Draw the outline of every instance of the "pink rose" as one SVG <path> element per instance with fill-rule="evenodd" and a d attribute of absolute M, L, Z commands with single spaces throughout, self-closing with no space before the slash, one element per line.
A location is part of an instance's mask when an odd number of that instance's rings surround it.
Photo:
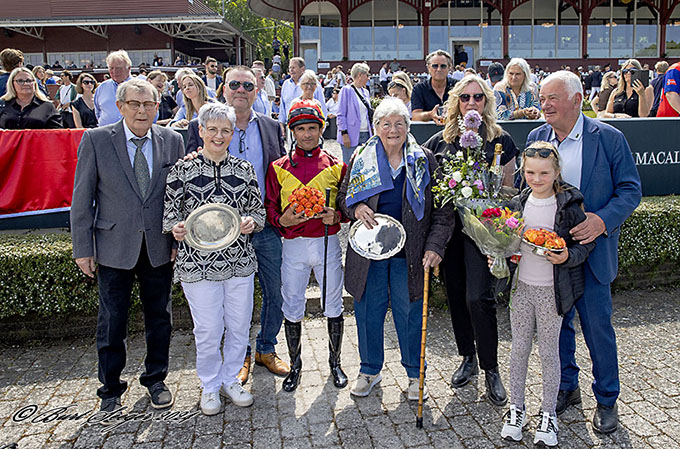
<path fill-rule="evenodd" d="M 456 187 L 457 183 L 454 179 L 450 179 L 448 183 L 449 187 L 450 188 L 452 189 Z"/>
<path fill-rule="evenodd" d="M 511 217 L 507 219 L 506 218 L 505 224 L 512 229 L 516 229 L 518 227 L 519 223 L 519 222 L 515 217 Z"/>

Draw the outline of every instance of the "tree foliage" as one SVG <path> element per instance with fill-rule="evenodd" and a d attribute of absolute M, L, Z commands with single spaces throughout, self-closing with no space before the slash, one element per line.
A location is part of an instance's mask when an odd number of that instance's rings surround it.
<path fill-rule="evenodd" d="M 224 3 L 224 17 L 231 23 L 253 39 L 257 43 L 256 50 L 257 59 L 272 58 L 273 54 L 272 42 L 276 34 L 281 43 L 287 41 L 290 45 L 292 54 L 292 24 L 288 22 L 277 21 L 259 16 L 252 12 L 247 5 L 247 0 L 207 0 L 207 4 L 214 10 L 221 14 Z"/>

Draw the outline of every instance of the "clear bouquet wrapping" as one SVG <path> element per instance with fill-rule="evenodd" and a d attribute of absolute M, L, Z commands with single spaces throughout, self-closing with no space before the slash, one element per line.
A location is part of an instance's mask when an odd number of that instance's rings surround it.
<path fill-rule="evenodd" d="M 506 259 L 519 251 L 522 238 L 523 219 L 520 210 L 513 211 L 506 207 L 496 207 L 488 201 L 459 201 L 457 207 L 463 226 L 463 232 L 473 240 L 483 254 L 492 257 L 494 260 L 489 271 L 498 279 L 502 279 L 510 275 Z"/>

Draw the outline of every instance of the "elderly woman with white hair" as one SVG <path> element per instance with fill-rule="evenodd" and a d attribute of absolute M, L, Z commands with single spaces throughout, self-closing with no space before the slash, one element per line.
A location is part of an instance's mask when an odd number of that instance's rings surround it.
<path fill-rule="evenodd" d="M 451 207 L 439 208 L 434 205 L 431 188 L 433 184 L 437 162 L 430 151 L 419 146 L 409 131 L 410 121 L 409 113 L 403 101 L 389 96 L 377 107 L 373 118 L 376 134 L 354 152 L 338 195 L 337 204 L 352 221 L 360 220 L 369 230 L 376 224 L 374 213 L 389 215 L 403 225 L 406 233 L 405 246 L 399 253 L 385 260 L 370 260 L 359 255 L 351 247 L 347 247 L 345 282 L 345 288 L 353 296 L 361 363 L 360 372 L 350 394 L 366 397 L 381 380 L 381 372 L 384 360 L 384 323 L 387 310 L 390 303 L 401 352 L 401 361 L 410 381 L 407 394 L 410 400 L 418 400 L 424 276 L 424 271 L 439 264 L 452 231 L 453 211 Z"/>
<path fill-rule="evenodd" d="M 504 120 L 527 119 L 532 120 L 540 118 L 540 105 L 538 93 L 538 88 L 531 80 L 531 71 L 527 62 L 522 58 L 512 58 L 505 69 L 503 80 L 494 86 L 498 120 Z"/>
<path fill-rule="evenodd" d="M 373 134 L 371 123 L 373 116 L 373 110 L 370 103 L 370 93 L 366 87 L 370 74 L 370 67 L 364 63 L 355 63 L 351 70 L 352 83 L 341 89 L 338 102 L 337 123 L 337 141 L 342 144 L 343 162 L 348 163 L 356 147 L 367 141 Z"/>
<path fill-rule="evenodd" d="M 265 212 L 254 168 L 249 161 L 230 155 L 228 148 L 233 135 L 236 118 L 233 108 L 217 102 L 203 105 L 198 113 L 199 133 L 204 142 L 203 151 L 194 159 L 177 161 L 167 177 L 163 231 L 172 234 L 179 243 L 175 266 L 175 280 L 181 283 L 192 313 L 196 346 L 196 370 L 202 385 L 201 410 L 206 415 L 218 414 L 221 408 L 220 393 L 226 396 L 237 406 L 250 406 L 253 401 L 252 395 L 243 388 L 237 377 L 246 353 L 253 307 L 254 274 L 257 269 L 257 262 L 250 235 L 263 229 L 265 221 Z M 236 209 L 241 216 L 240 234 L 234 243 L 219 251 L 205 252 L 187 245 L 185 241 L 187 231 L 184 225 L 188 215 L 201 206 L 212 203 L 226 204 Z M 222 352 L 221 347 L 223 334 L 225 338 Z"/>

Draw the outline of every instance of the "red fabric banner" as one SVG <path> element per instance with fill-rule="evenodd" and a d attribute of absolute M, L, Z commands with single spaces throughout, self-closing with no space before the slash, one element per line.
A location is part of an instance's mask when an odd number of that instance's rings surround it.
<path fill-rule="evenodd" d="M 64 210 L 70 209 L 77 158 L 77 150 L 85 129 L 66 129 L 62 130 L 0 130 L 0 218 Z"/>

